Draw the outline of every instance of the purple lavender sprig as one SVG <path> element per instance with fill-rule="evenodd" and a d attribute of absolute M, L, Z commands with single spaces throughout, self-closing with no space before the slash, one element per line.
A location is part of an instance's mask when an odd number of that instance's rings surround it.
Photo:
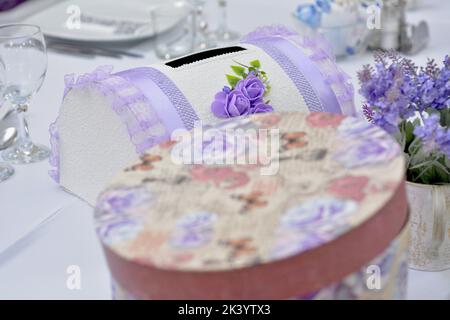
<path fill-rule="evenodd" d="M 448 128 L 444 128 L 440 123 L 440 118 L 439 114 L 433 113 L 428 118 L 423 121 L 423 125 L 415 127 L 414 131 L 414 135 L 421 140 L 423 145 L 422 147 L 423 151 L 429 154 L 437 153 L 441 153 L 450 159 L 450 133 Z"/>
<path fill-rule="evenodd" d="M 381 127 L 394 136 L 403 147 L 408 161 L 408 179 L 412 181 L 430 184 L 441 183 L 450 183 L 450 56 L 446 56 L 441 68 L 433 59 L 429 59 L 426 65 L 420 68 L 416 66 L 412 60 L 401 57 L 394 51 L 374 53 L 375 66 L 365 65 L 359 73 L 358 77 L 361 87 L 359 92 L 365 97 L 366 104 L 363 108 L 363 115 L 371 122 Z"/>

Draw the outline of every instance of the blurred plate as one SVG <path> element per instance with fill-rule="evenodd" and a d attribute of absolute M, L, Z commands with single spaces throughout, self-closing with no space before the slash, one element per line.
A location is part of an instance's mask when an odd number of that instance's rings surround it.
<path fill-rule="evenodd" d="M 64 1 L 47 8 L 25 19 L 22 23 L 27 23 L 39 25 L 45 35 L 50 37 L 73 41 L 94 42 L 116 42 L 140 40 L 155 35 L 151 22 L 151 12 L 160 4 L 164 3 L 164 0 L 75 0 L 70 1 Z M 161 32 L 168 30 L 177 24 L 179 19 L 167 20 L 165 25 L 161 27 Z"/>

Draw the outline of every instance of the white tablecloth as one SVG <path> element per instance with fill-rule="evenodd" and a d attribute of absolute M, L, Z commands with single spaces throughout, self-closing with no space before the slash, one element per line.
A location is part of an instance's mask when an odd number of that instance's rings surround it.
<path fill-rule="evenodd" d="M 109 274 L 99 245 L 93 230 L 92 209 L 80 200 L 62 191 L 48 176 L 49 165 L 46 162 L 16 167 L 16 174 L 12 179 L 0 184 L 0 299 L 24 298 L 29 299 L 110 299 Z M 33 101 L 28 117 L 33 139 L 37 142 L 48 144 L 48 126 L 56 117 L 61 100 L 64 86 L 63 79 L 65 74 L 74 73 L 78 74 L 91 71 L 98 65 L 111 64 L 118 70 L 149 64 L 157 61 L 152 49 L 152 41 L 144 41 L 131 49 L 146 54 L 144 59 L 125 58 L 120 60 L 100 57 L 90 59 L 64 55 L 49 52 L 48 72 L 44 85 Z M 248 0 L 244 1 L 230 0 L 229 18 L 231 27 L 245 33 L 260 25 L 282 24 L 293 25 L 291 13 L 298 1 L 280 0 L 274 1 Z M 410 12 L 409 19 L 413 21 L 426 18 L 431 27 L 431 41 L 426 50 L 413 57 L 418 63 L 424 63 L 427 56 L 441 60 L 450 50 L 448 35 L 450 28 L 448 17 L 450 10 L 450 1 L 429 0 L 419 11 Z M 433 273 L 414 271 L 410 271 L 408 291 L 408 298 L 413 299 L 431 298 L 450 299 L 450 271 Z M 40 7 L 50 4 L 56 0 L 31 0 L 15 11 L 0 14 L 0 23 L 15 21 Z M 340 62 L 341 66 L 353 77 L 356 86 L 356 72 L 363 64 L 372 62 L 370 53 Z M 67 268 L 72 265 L 80 266 L 81 275 L 81 290 L 68 290 L 66 283 L 68 277 Z M 216 14 L 213 5 L 216 0 L 209 0 L 207 11 L 213 21 Z M 357 96 L 356 101 L 360 103 L 361 97 Z"/>

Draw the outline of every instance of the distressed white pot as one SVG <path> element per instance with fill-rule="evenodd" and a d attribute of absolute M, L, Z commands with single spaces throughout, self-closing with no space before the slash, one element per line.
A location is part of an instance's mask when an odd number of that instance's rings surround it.
<path fill-rule="evenodd" d="M 415 269 L 429 271 L 440 271 L 450 268 L 450 185 L 429 185 L 407 182 L 407 192 L 410 205 L 411 219 L 411 233 L 409 255 L 409 267 Z"/>

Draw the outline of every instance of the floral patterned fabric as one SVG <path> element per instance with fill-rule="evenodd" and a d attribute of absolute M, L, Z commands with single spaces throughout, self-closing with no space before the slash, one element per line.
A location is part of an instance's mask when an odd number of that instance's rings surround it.
<path fill-rule="evenodd" d="M 299 300 L 358 300 L 402 299 L 406 298 L 407 277 L 408 265 L 408 247 L 409 233 L 406 227 L 386 250 L 360 269 L 347 276 L 339 282 L 330 285 L 317 291 L 302 296 L 294 297 L 290 297 L 290 299 Z M 131 294 L 112 278 L 112 285 L 113 291 L 112 298 L 118 300 L 133 300 L 140 299 Z M 374 274 L 371 267 L 379 266 L 379 287 L 372 288 L 367 285 L 371 280 Z"/>
<path fill-rule="evenodd" d="M 279 162 L 279 171 L 273 175 L 261 175 L 262 164 L 218 165 L 206 164 L 179 165 L 173 161 L 172 152 L 186 147 L 180 142 L 169 141 L 149 150 L 136 162 L 124 170 L 99 197 L 96 213 L 97 230 L 102 242 L 121 257 L 142 264 L 165 269 L 187 271 L 229 270 L 284 259 L 318 247 L 333 240 L 371 218 L 387 203 L 403 180 L 405 162 L 398 146 L 390 136 L 364 121 L 335 114 L 270 113 L 255 115 L 248 118 L 236 118 L 220 125 L 216 130 L 237 129 L 279 129 L 279 146 L 276 158 Z"/>

